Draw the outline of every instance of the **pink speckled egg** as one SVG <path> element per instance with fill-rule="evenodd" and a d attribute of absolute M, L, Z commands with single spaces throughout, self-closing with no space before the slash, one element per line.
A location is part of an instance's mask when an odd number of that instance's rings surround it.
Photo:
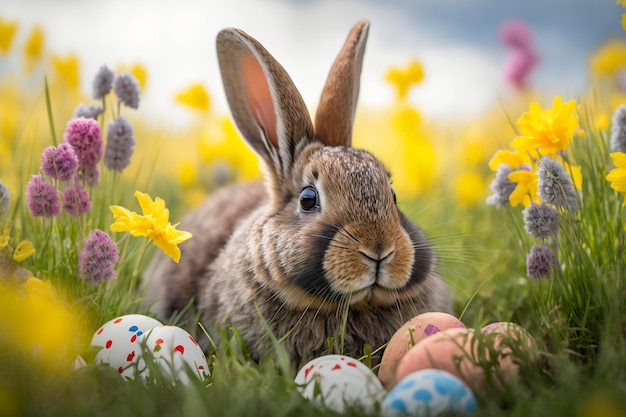
<path fill-rule="evenodd" d="M 386 388 L 391 388 L 398 380 L 396 377 L 396 370 L 403 356 L 408 352 L 410 348 L 424 339 L 446 329 L 455 328 L 465 328 L 465 325 L 454 316 L 450 314 L 441 312 L 428 312 L 419 315 L 411 319 L 398 329 L 391 338 L 384 352 L 378 373 L 378 377 Z"/>

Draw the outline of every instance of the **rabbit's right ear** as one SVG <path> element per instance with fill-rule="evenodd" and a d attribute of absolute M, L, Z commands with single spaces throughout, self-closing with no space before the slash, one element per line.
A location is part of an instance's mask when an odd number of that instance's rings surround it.
<path fill-rule="evenodd" d="M 260 155 L 271 168 L 278 181 L 290 177 L 291 169 L 300 142 L 311 140 L 313 136 L 313 126 L 305 103 L 285 69 L 274 59 L 260 43 L 239 29 L 229 28 L 219 31 L 216 42 L 218 59 L 225 92 L 234 121 L 244 138 L 258 155 Z"/>

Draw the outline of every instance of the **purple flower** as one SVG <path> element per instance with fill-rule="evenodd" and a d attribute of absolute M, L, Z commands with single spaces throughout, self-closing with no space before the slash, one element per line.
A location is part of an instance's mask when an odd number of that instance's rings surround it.
<path fill-rule="evenodd" d="M 50 183 L 42 181 L 41 176 L 39 175 L 33 175 L 27 185 L 26 190 L 26 200 L 30 213 L 34 216 L 52 217 L 58 215 L 60 212 L 61 207 L 58 193 L 55 187 Z"/>
<path fill-rule="evenodd" d="M 541 158 L 538 170 L 538 192 L 542 202 L 561 208 L 569 209 L 573 212 L 578 212 L 578 201 L 576 197 L 576 193 L 569 175 L 560 163 L 548 156 Z"/>
<path fill-rule="evenodd" d="M 532 37 L 532 33 L 528 25 L 524 21 L 517 19 L 512 19 L 502 22 L 499 28 L 499 34 L 500 42 L 506 46 L 517 49 L 531 49 L 533 41 Z"/>
<path fill-rule="evenodd" d="M 130 159 L 133 153 L 133 146 L 137 143 L 133 137 L 134 131 L 132 125 L 122 116 L 108 123 L 107 141 L 104 158 L 105 164 L 109 170 L 114 170 L 120 172 L 130 164 Z"/>
<path fill-rule="evenodd" d="M 92 166 L 87 166 L 78 170 L 77 179 L 81 182 L 91 187 L 98 185 L 99 181 L 99 176 L 100 174 L 97 165 L 90 165 Z"/>
<path fill-rule="evenodd" d="M 114 81 L 114 88 L 118 101 L 133 109 L 137 109 L 139 105 L 139 92 L 140 90 L 138 82 L 132 74 L 128 72 L 124 72 L 116 77 Z"/>
<path fill-rule="evenodd" d="M 103 65 L 99 70 L 94 79 L 93 84 L 93 97 L 96 99 L 100 99 L 105 97 L 111 90 L 114 78 L 114 74 L 107 66 Z"/>
<path fill-rule="evenodd" d="M 532 237 L 539 239 L 544 239 L 551 236 L 555 236 L 558 232 L 560 222 L 557 212 L 550 206 L 543 204 L 540 205 L 533 203 L 523 211 L 523 217 L 526 230 Z"/>
<path fill-rule="evenodd" d="M 513 19 L 503 22 L 499 29 L 499 35 L 501 43 L 509 48 L 511 55 L 505 67 L 505 80 L 517 88 L 521 89 L 525 88 L 529 77 L 533 69 L 539 61 L 538 55 L 534 50 L 531 30 L 525 22 L 517 19 Z"/>
<path fill-rule="evenodd" d="M 620 105 L 615 111 L 612 118 L 611 135 L 611 139 L 610 146 L 611 152 L 619 152 L 626 153 L 626 105 Z"/>
<path fill-rule="evenodd" d="M 94 119 L 89 118 L 79 117 L 68 122 L 64 134 L 64 140 L 71 145 L 74 149 L 78 158 L 79 166 L 81 168 L 88 166 L 93 166 L 97 164 L 102 156 L 103 150 L 103 146 L 101 132 L 99 125 Z"/>
<path fill-rule="evenodd" d="M 487 198 L 486 203 L 494 205 L 499 209 L 504 205 L 509 203 L 509 197 L 516 188 L 517 184 L 511 181 L 507 176 L 514 170 L 507 165 L 501 163 L 496 172 L 496 176 L 490 185 L 490 189 L 495 193 Z"/>
<path fill-rule="evenodd" d="M 528 256 L 527 255 L 526 264 L 527 276 L 534 279 L 549 277 L 551 269 L 558 266 L 556 255 L 548 248 L 544 246 L 533 245 Z"/>
<path fill-rule="evenodd" d="M 87 213 L 91 208 L 91 204 L 88 193 L 78 183 L 73 186 L 66 188 L 63 192 L 63 209 L 69 214 L 73 216 L 79 216 Z"/>
<path fill-rule="evenodd" d="M 78 256 L 78 264 L 79 278 L 86 280 L 91 286 L 96 286 L 105 281 L 110 281 L 116 277 L 116 273 L 113 267 L 119 258 L 118 248 L 108 235 L 99 229 L 94 229 L 83 242 L 83 248 Z"/>
<path fill-rule="evenodd" d="M 72 146 L 68 143 L 61 143 L 56 147 L 52 146 L 45 148 L 40 157 L 41 163 L 41 171 L 49 178 L 54 179 L 58 179 L 62 181 L 69 181 L 76 173 L 78 166 L 78 158 Z"/>
<path fill-rule="evenodd" d="M 80 103 L 73 113 L 73 118 L 77 118 L 82 117 L 97 120 L 98 116 L 104 112 L 104 109 L 100 106 L 95 105 L 91 105 L 87 106 L 87 105 Z"/>

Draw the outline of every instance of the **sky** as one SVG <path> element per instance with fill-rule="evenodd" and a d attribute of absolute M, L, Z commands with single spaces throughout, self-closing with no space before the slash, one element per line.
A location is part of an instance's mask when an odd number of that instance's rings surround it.
<path fill-rule="evenodd" d="M 502 79 L 508 50 L 498 42 L 498 28 L 503 21 L 514 18 L 522 19 L 530 26 L 541 61 L 531 80 L 533 86 L 547 93 L 573 98 L 586 87 L 589 55 L 611 37 L 626 38 L 620 22 L 622 10 L 613 0 L 215 0 L 3 0 L 0 4 L 0 18 L 15 20 L 21 25 L 16 42 L 21 42 L 35 24 L 44 28 L 48 48 L 63 57 L 75 52 L 81 60 L 82 80 L 85 91 L 91 91 L 90 84 L 99 67 L 104 64 L 114 69 L 122 65 L 142 64 L 148 69 L 148 85 L 140 109 L 162 120 L 178 120 L 186 110 L 174 105 L 172 96 L 194 83 L 203 83 L 209 91 L 214 108 L 219 112 L 227 112 L 215 52 L 215 36 L 221 28 L 231 26 L 243 29 L 262 43 L 288 71 L 310 108 L 315 107 L 329 68 L 352 25 L 362 18 L 370 18 L 371 26 L 363 65 L 360 106 L 383 107 L 393 100 L 393 90 L 384 80 L 384 74 L 392 66 L 405 66 L 412 57 L 422 62 L 425 72 L 425 82 L 413 89 L 410 98 L 426 116 L 448 119 L 475 116 L 511 90 Z"/>

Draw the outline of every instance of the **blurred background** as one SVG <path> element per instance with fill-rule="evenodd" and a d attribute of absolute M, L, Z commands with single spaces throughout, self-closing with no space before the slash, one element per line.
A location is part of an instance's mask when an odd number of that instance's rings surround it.
<path fill-rule="evenodd" d="M 500 26 L 509 19 L 522 19 L 530 29 L 538 64 L 528 80 L 535 88 L 549 94 L 578 95 L 588 84 L 590 55 L 611 38 L 625 38 L 620 21 L 621 9 L 613 0 L 541 0 L 523 1 L 501 0 L 227 0 L 158 0 L 4 0 L 0 5 L 0 19 L 20 22 L 13 43 L 16 47 L 24 44 L 33 28 L 39 27 L 45 32 L 45 49 L 66 60 L 74 55 L 80 58 L 80 85 L 89 92 L 92 78 L 100 66 L 105 64 L 114 69 L 139 65 L 145 69 L 142 102 L 143 113 L 165 123 L 188 123 L 190 115 L 184 109 L 174 105 L 173 97 L 192 83 L 200 83 L 210 92 L 212 106 L 219 112 L 227 111 L 219 77 L 214 45 L 216 33 L 223 27 L 234 26 L 253 34 L 285 66 L 311 107 L 315 106 L 329 67 L 350 28 L 357 20 L 366 17 L 372 21 L 362 77 L 361 105 L 381 108 L 393 101 L 393 91 L 385 81 L 385 73 L 392 66 L 404 66 L 409 59 L 419 60 L 425 77 L 421 86 L 410 91 L 408 99 L 417 105 L 424 116 L 442 119 L 468 119 L 476 116 L 502 97 L 510 94 L 511 87 L 503 74 L 511 52 L 499 37 Z M 14 70 L 21 65 L 16 54 L 0 61 L 0 74 Z"/>

